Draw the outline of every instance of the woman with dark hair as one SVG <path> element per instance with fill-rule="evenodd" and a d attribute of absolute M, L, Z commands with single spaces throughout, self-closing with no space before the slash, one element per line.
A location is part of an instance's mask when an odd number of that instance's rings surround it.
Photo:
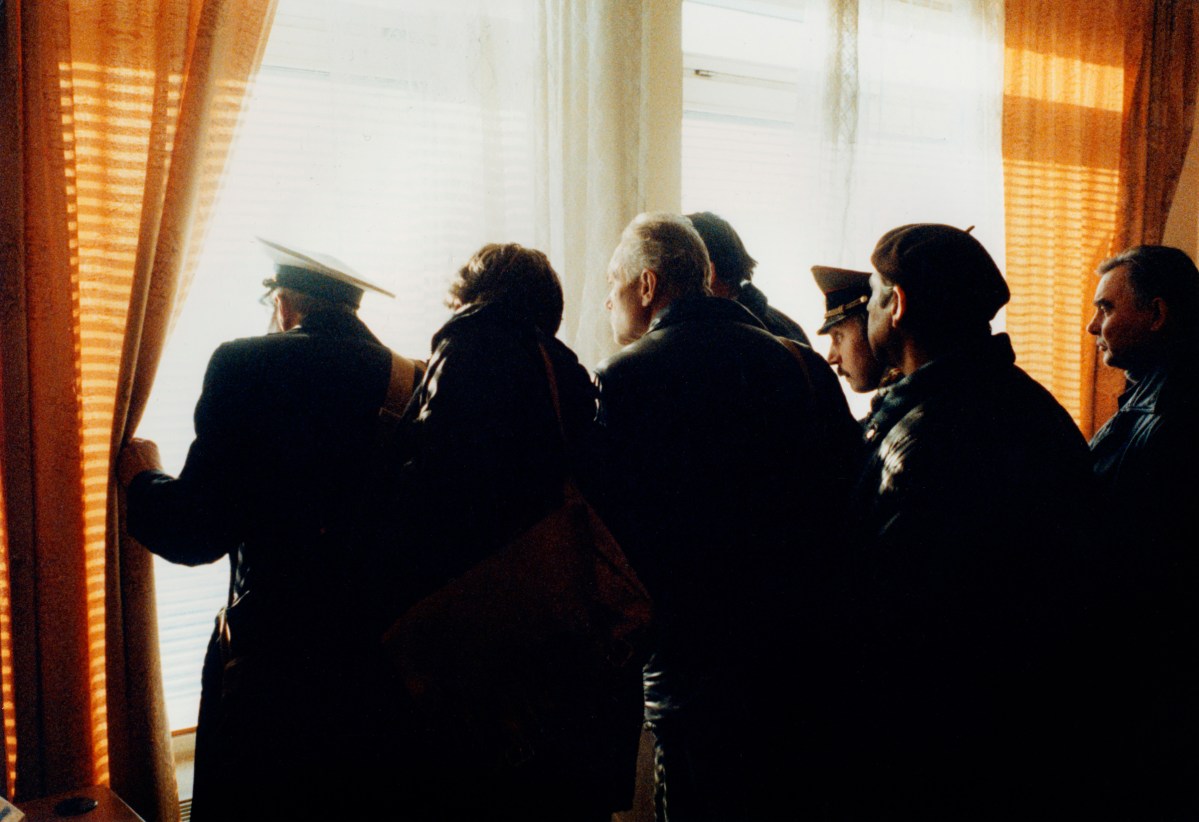
<path fill-rule="evenodd" d="M 424 551 L 434 553 L 439 567 L 431 583 L 441 583 L 488 555 L 560 502 L 563 480 L 575 457 L 574 449 L 585 441 L 595 416 L 594 387 L 573 351 L 554 337 L 564 311 L 561 281 L 543 253 L 514 244 L 485 245 L 461 268 L 450 287 L 447 303 L 455 313 L 434 336 L 427 372 L 405 414 L 402 486 L 422 501 Z M 561 405 L 563 437 L 555 417 L 543 349 L 552 363 Z"/>
<path fill-rule="evenodd" d="M 589 375 L 568 347 L 554 337 L 563 315 L 563 291 L 558 277 L 543 253 L 514 244 L 493 244 L 481 248 L 456 275 L 446 301 L 455 313 L 434 336 L 428 370 L 400 422 L 391 476 L 385 479 L 390 521 L 375 538 L 375 561 L 387 566 L 372 576 L 380 626 L 388 625 L 408 608 L 497 551 L 562 503 L 565 477 L 574 472 L 595 420 L 595 395 Z M 604 819 L 631 800 L 633 768 L 640 721 L 640 692 L 628 699 L 629 760 L 614 774 L 597 767 L 587 773 L 534 749 L 528 762 L 496 763 L 463 745 L 461 728 L 430 727 L 427 716 L 408 723 L 399 744 L 404 750 L 398 768 L 410 784 L 402 801 L 418 805 L 411 818 Z M 561 427 L 554 409 L 547 365 L 553 370 L 561 412 Z"/>

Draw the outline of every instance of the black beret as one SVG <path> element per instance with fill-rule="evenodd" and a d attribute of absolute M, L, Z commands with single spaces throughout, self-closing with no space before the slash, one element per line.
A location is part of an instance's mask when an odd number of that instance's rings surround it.
<path fill-rule="evenodd" d="M 816 333 L 825 334 L 834 326 L 845 319 L 859 313 L 865 313 L 868 299 L 870 294 L 869 273 L 827 266 L 813 266 L 811 270 L 817 285 L 825 295 L 826 307 L 823 323 Z"/>
<path fill-rule="evenodd" d="M 968 318 L 989 321 L 1010 298 L 1010 291 L 994 260 L 978 240 L 966 231 L 951 226 L 938 224 L 911 224 L 890 230 L 878 241 L 871 260 L 876 270 L 888 280 L 903 287 L 921 311 L 932 310 L 958 311 Z"/>

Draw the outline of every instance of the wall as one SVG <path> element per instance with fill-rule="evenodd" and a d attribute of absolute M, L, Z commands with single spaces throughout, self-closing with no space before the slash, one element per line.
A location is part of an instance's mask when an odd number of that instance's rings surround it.
<path fill-rule="evenodd" d="M 1168 219 L 1164 234 L 1163 243 L 1184 250 L 1195 260 L 1199 251 L 1199 106 L 1196 106 L 1196 122 L 1182 173 Z"/>

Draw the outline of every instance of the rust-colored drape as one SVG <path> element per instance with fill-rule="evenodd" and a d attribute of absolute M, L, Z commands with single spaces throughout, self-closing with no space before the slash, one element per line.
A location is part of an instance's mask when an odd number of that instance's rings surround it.
<path fill-rule="evenodd" d="M 1187 148 L 1194 114 L 1196 5 L 1188 0 L 1006 0 L 1003 136 L 1008 279 L 1013 295 L 1006 320 L 1023 367 L 1053 391 L 1089 435 L 1113 412 L 1123 375 L 1101 365 L 1085 325 L 1091 313 L 1096 265 L 1116 250 L 1138 242 L 1159 242 Z"/>
<path fill-rule="evenodd" d="M 109 458 L 142 411 L 179 289 L 223 164 L 247 81 L 258 63 L 274 0 L 10 0 L 4 4 L 4 48 L 0 60 L 0 170 L 0 265 L 0 422 L 3 426 L 2 517 L 7 611 L 0 607 L 5 761 L 6 795 L 26 798 L 107 782 L 149 821 L 178 817 L 159 671 L 152 578 L 148 556 L 122 540 Z"/>

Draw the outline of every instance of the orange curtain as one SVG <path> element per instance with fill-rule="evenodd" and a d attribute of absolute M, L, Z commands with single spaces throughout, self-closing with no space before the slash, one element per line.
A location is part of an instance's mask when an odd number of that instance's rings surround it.
<path fill-rule="evenodd" d="M 5 606 L 0 613 L 7 795 L 26 798 L 108 782 L 148 820 L 175 819 L 177 807 L 158 663 L 153 587 L 148 556 L 122 543 L 109 458 L 141 412 L 173 310 L 219 177 L 248 79 L 258 63 L 274 0 L 10 0 L 5 4 L 4 53 L 0 57 L 0 106 L 6 114 L 0 145 L 4 184 L 0 204 L 0 308 L 0 410 L 4 441 L 2 466 Z"/>
<path fill-rule="evenodd" d="M 1088 433 L 1095 421 L 1091 381 L 1097 354 L 1085 331 L 1092 291 L 1091 273 L 1110 252 L 1117 212 L 1123 101 L 1123 24 L 1119 4 L 1111 0 L 1006 0 L 1005 91 L 1003 110 L 1007 275 L 1013 296 L 1007 310 L 1007 325 L 1023 368 L 1050 389 Z"/>
<path fill-rule="evenodd" d="M 1085 325 L 1090 316 L 1097 264 L 1120 248 L 1139 242 L 1159 242 L 1187 147 L 1194 115 L 1196 5 L 1189 0 L 1006 0 L 1003 136 L 1008 279 L 1013 295 L 1006 320 L 1023 367 L 1049 388 L 1074 416 L 1085 433 L 1090 434 L 1115 410 L 1115 398 L 1123 386 L 1123 375 L 1101 365 Z"/>

